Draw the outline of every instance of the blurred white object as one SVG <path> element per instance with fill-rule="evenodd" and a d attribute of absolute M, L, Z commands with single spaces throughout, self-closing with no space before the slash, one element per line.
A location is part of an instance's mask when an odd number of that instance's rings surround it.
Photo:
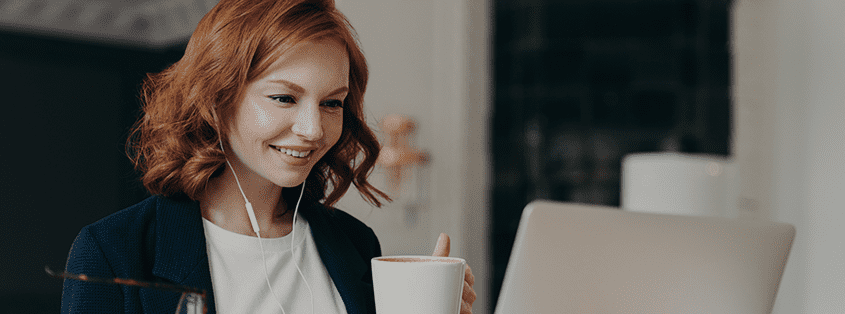
<path fill-rule="evenodd" d="M 737 167 L 727 158 L 710 155 L 702 155 L 671 153 L 639 153 L 625 156 L 622 162 L 621 177 L 621 194 L 620 205 L 624 210 L 687 215 L 735 217 L 738 193 L 736 187 Z"/>

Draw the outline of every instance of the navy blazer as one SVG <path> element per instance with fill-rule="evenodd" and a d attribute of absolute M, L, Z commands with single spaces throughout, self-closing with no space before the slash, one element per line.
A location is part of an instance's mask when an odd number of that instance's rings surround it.
<path fill-rule="evenodd" d="M 108 278 L 123 278 L 170 283 L 204 289 L 208 292 L 207 304 L 210 313 L 216 313 L 199 202 L 152 196 L 137 204 L 113 214 L 82 229 L 71 247 L 66 268 L 68 272 Z M 337 289 L 349 314 L 375 313 L 374 297 L 370 259 L 381 255 L 379 242 L 372 229 L 345 212 L 316 203 L 299 212 L 308 221 L 321 258 Z M 69 279 L 64 282 L 62 300 L 62 313 L 173 313 L 182 294 L 173 291 L 85 282 Z"/>

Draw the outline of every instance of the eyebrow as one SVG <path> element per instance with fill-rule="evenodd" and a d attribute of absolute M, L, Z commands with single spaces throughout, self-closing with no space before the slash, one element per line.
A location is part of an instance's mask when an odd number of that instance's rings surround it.
<path fill-rule="evenodd" d="M 271 80 L 268 82 L 283 85 L 297 93 L 305 93 L 305 88 L 298 85 L 289 81 L 281 79 L 277 79 L 275 80 Z M 344 92 L 348 92 L 348 87 L 343 86 L 327 94 L 332 95 L 338 94 Z"/>

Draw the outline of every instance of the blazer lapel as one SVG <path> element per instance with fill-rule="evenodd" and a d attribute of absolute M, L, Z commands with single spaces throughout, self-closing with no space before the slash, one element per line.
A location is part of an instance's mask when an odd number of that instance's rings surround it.
<path fill-rule="evenodd" d="M 361 256 L 354 248 L 353 243 L 341 232 L 342 226 L 335 226 L 329 217 L 330 213 L 321 204 L 317 203 L 302 213 L 309 222 L 312 234 L 322 260 L 338 291 L 346 307 L 348 314 L 362 314 L 374 312 L 367 297 L 366 291 L 372 291 L 372 285 L 362 280 L 368 268 Z"/>
<path fill-rule="evenodd" d="M 154 261 L 152 267 L 152 274 L 160 280 L 176 284 L 198 288 L 207 291 L 206 305 L 210 313 L 215 313 L 214 301 L 205 239 L 200 211 L 198 203 L 190 200 L 175 200 L 163 197 L 159 197 L 157 202 L 156 221 L 150 228 L 154 228 Z M 141 289 L 140 293 L 144 311 L 151 313 L 169 313 L 175 311 L 181 294 L 177 292 L 153 289 Z"/>
<path fill-rule="evenodd" d="M 159 197 L 157 201 L 156 222 L 151 225 L 154 245 L 147 254 L 153 254 L 152 273 L 159 280 L 206 290 L 208 313 L 216 314 L 209 266 L 201 215 L 198 203 L 190 200 L 174 200 L 169 198 Z M 364 280 L 368 266 L 347 236 L 342 231 L 344 226 L 336 226 L 329 216 L 330 212 L 321 204 L 317 203 L 301 213 L 309 222 L 314 240 L 317 245 L 319 254 L 341 297 L 349 314 L 364 314 L 374 312 L 373 304 L 368 292 L 373 290 L 372 285 Z M 155 289 L 140 289 L 140 296 L 145 312 L 154 313 L 168 313 L 174 311 L 181 295 L 175 292 Z"/>

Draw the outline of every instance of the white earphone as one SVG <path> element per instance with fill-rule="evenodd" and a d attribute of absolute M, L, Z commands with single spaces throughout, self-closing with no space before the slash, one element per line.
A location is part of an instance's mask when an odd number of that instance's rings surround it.
<path fill-rule="evenodd" d="M 285 310 L 279 300 L 279 297 L 274 290 L 270 282 L 262 240 L 260 234 L 260 229 L 252 205 L 248 200 L 242 188 L 236 173 L 227 157 L 226 162 L 233 174 L 240 192 L 245 202 L 245 207 L 253 230 L 256 234 L 262 256 L 262 261 L 267 285 L 273 295 L 276 302 L 283 314 L 285 314 Z M 314 313 L 314 299 L 313 292 L 310 285 L 301 270 L 298 264 L 294 248 L 296 229 L 296 222 L 299 205 L 304 194 L 307 178 L 302 182 L 302 188 L 295 207 L 291 229 L 291 257 L 298 272 L 305 283 L 309 291 L 311 302 L 311 312 Z M 225 152 L 222 140 L 222 136 L 218 136 L 221 151 Z M 216 125 L 218 120 L 216 115 L 216 106 L 212 106 L 215 108 L 212 112 Z"/>

